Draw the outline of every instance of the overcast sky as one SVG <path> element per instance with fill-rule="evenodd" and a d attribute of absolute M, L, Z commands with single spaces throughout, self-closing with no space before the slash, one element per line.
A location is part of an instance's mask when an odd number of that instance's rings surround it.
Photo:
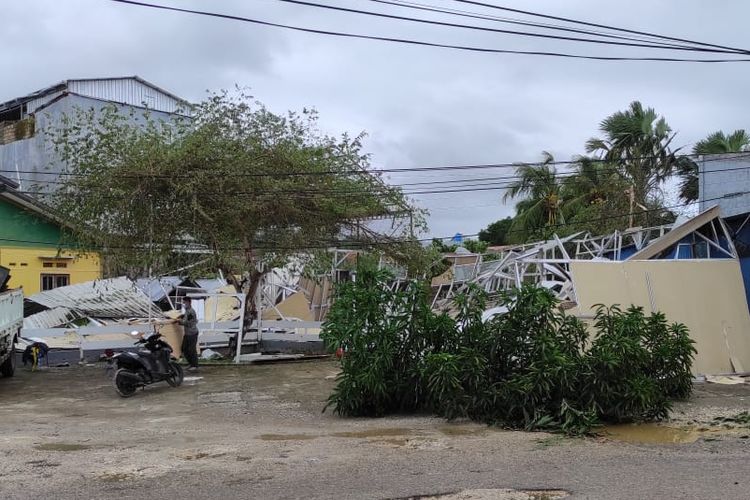
<path fill-rule="evenodd" d="M 320 111 L 322 129 L 330 133 L 369 133 L 366 145 L 375 167 L 398 168 L 535 161 L 545 149 L 562 161 L 582 152 L 584 140 L 596 134 L 599 120 L 637 99 L 664 115 L 678 135 L 675 144 L 688 148 L 711 131 L 749 128 L 750 63 L 706 64 L 579 61 L 545 57 L 472 53 L 373 41 L 333 38 L 238 22 L 129 6 L 102 0 L 1 0 L 0 5 L 0 102 L 69 78 L 138 75 L 188 100 L 200 100 L 207 91 L 243 85 L 276 112 L 313 106 Z M 606 24 L 738 47 L 749 46 L 746 23 L 750 16 L 750 2 L 743 0 L 632 0 L 625 2 L 594 0 L 539 0 L 532 3 L 520 0 L 484 0 L 491 3 Z M 152 0 L 156 3 L 208 10 L 306 27 L 507 49 L 544 50 L 613 55 L 654 55 L 647 49 L 596 48 L 588 44 L 533 39 L 379 19 L 266 0 L 182 1 Z M 474 234 L 490 222 L 512 213 L 512 206 L 502 206 L 500 190 L 418 196 L 417 202 L 431 211 L 430 235 Z M 377 4 L 367 0 L 317 0 L 321 3 L 435 19 L 446 17 Z M 391 174 L 391 182 L 402 183 L 452 178 L 445 174 Z M 426 3 L 487 13 L 494 12 L 445 0 L 419 0 Z M 508 174 L 506 170 L 459 172 L 451 177 L 465 178 Z M 501 24 L 453 17 L 453 22 L 508 28 Z"/>

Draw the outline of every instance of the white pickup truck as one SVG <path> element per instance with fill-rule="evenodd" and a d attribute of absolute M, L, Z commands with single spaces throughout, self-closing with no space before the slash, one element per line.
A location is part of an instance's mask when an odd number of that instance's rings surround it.
<path fill-rule="evenodd" d="M 23 323 L 23 293 L 21 289 L 12 289 L 6 291 L 0 292 L 0 373 L 6 377 L 10 377 L 14 375 L 16 361 L 15 350 L 15 344 L 18 340 Z"/>

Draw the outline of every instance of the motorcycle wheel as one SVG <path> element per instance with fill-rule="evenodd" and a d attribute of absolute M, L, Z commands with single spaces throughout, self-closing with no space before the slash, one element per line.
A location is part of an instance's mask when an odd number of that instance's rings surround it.
<path fill-rule="evenodd" d="M 139 385 L 131 378 L 134 374 L 132 371 L 122 368 L 116 371 L 113 378 L 113 383 L 117 393 L 122 397 L 125 398 L 132 396 L 136 391 Z"/>
<path fill-rule="evenodd" d="M 181 385 L 183 381 L 184 375 L 182 367 L 175 361 L 170 361 L 170 369 L 173 374 L 171 377 L 165 378 L 168 384 L 173 387 L 177 387 Z"/>

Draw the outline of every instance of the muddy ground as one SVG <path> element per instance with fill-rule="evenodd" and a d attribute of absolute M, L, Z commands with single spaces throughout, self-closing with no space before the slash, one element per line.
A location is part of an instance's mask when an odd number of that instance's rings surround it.
<path fill-rule="evenodd" d="M 378 419 L 344 419 L 320 411 L 335 381 L 336 365 L 330 361 L 311 362 L 239 367 L 203 367 L 198 377 L 176 390 L 160 384 L 124 400 L 116 395 L 102 367 L 57 368 L 31 373 L 21 368 L 14 379 L 0 379 L 0 499 L 120 499 L 165 498 L 199 499 L 222 498 L 389 499 L 453 493 L 449 498 L 487 498 L 526 499 L 559 498 L 567 492 L 574 498 L 607 499 L 665 498 L 750 498 L 750 428 L 714 419 L 750 410 L 750 386 L 698 385 L 693 399 L 675 407 L 673 429 L 652 426 L 610 429 L 610 438 L 571 439 L 549 434 L 503 431 L 469 423 L 449 423 L 425 416 L 401 416 Z"/>

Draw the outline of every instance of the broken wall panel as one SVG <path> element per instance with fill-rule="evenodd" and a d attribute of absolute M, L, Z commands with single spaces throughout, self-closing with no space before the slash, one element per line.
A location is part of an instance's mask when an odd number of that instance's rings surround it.
<path fill-rule="evenodd" d="M 623 309 L 632 304 L 643 307 L 646 313 L 662 311 L 669 321 L 684 323 L 689 329 L 697 351 L 693 367 L 694 373 L 711 374 L 750 371 L 750 314 L 745 303 L 744 287 L 738 261 L 733 259 L 719 260 L 694 260 L 668 260 L 607 262 L 593 261 L 571 261 L 570 266 L 577 297 L 577 306 L 571 312 L 582 317 L 592 317 L 596 304 L 612 305 L 620 304 Z"/>
<path fill-rule="evenodd" d="M 291 318 L 298 319 L 304 321 L 314 321 L 313 314 L 308 300 L 303 292 L 296 292 L 273 307 L 267 307 L 263 310 L 262 317 L 263 320 L 277 320 Z"/>

